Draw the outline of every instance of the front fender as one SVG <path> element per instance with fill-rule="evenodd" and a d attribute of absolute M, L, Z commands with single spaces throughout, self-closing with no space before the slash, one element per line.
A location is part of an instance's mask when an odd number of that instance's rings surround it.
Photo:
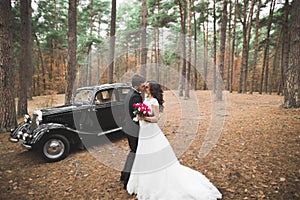
<path fill-rule="evenodd" d="M 51 131 L 56 130 L 66 130 L 70 132 L 70 131 L 76 133 L 77 133 L 76 130 L 71 129 L 67 127 L 62 124 L 54 123 L 49 123 L 45 124 L 42 124 L 37 127 L 33 132 L 33 136 L 31 142 L 31 144 L 34 144 L 38 142 L 43 136 Z"/>
<path fill-rule="evenodd" d="M 20 131 L 24 132 L 29 133 L 29 131 L 30 123 L 24 122 L 23 122 L 18 125 L 18 126 L 11 130 L 10 137 L 14 139 L 18 139 L 16 140 L 20 139 L 18 137 L 19 130 Z"/>

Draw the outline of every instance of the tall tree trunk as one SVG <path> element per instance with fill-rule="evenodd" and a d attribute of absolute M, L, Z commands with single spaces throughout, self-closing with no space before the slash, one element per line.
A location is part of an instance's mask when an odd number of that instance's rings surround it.
<path fill-rule="evenodd" d="M 68 58 L 67 77 L 65 96 L 65 104 L 69 104 L 71 101 L 72 93 L 73 93 L 76 75 L 76 53 L 77 35 L 76 37 L 77 29 L 76 31 L 77 23 L 77 10 L 76 12 L 77 6 L 77 1 L 71 0 L 69 0 L 68 22 L 68 28 L 69 26 L 68 33 Z"/>
<path fill-rule="evenodd" d="M 263 60 L 263 66 L 261 76 L 260 88 L 259 95 L 260 93 L 261 95 L 264 88 L 264 92 L 267 93 L 268 84 L 269 58 L 269 50 L 270 38 L 270 34 L 272 22 L 274 10 L 275 8 L 276 0 L 272 0 L 271 3 L 269 16 L 268 20 L 267 37 L 266 37 L 264 53 Z"/>
<path fill-rule="evenodd" d="M 29 19 L 30 11 L 29 7 L 31 4 L 31 0 L 23 0 L 20 5 L 21 21 L 21 29 L 22 31 L 20 45 L 20 58 L 19 79 L 19 91 L 18 112 L 18 116 L 20 117 L 28 113 L 27 93 L 29 85 L 29 79 L 31 79 L 29 72 L 30 72 L 30 68 L 32 68 L 31 57 L 31 38 L 30 17 Z"/>
<path fill-rule="evenodd" d="M 204 75 L 203 80 L 204 78 L 203 83 L 203 90 L 207 90 L 207 58 L 208 60 L 207 55 L 207 48 L 208 50 L 207 46 L 208 42 L 207 44 L 207 39 L 206 35 L 207 35 L 206 29 L 205 22 L 203 22 L 203 49 L 203 63 L 204 67 L 202 68 L 204 68 L 203 77 Z"/>
<path fill-rule="evenodd" d="M 11 21 L 12 23 L 11 0 L 1 0 L 0 5 L 0 25 L 1 23 L 0 30 L 0 97 L 1 95 L 0 102 L 0 133 L 6 132 L 15 126 L 17 122 L 16 121 L 15 99 L 14 84 L 14 79 L 12 61 L 13 55 L 12 32 L 12 26 Z"/>
<path fill-rule="evenodd" d="M 46 86 L 45 69 L 44 63 L 43 56 L 39 40 L 36 33 L 34 34 L 36 42 L 36 43 L 38 50 L 39 57 L 40 61 L 40 63 L 42 70 L 42 88 L 44 92 L 46 90 Z M 38 81 L 38 85 L 40 84 Z"/>
<path fill-rule="evenodd" d="M 142 0 L 142 18 L 141 41 L 141 61 L 140 74 L 144 76 L 145 77 L 147 77 L 147 70 L 146 66 L 147 62 L 147 45 L 146 47 L 147 40 L 147 36 L 146 32 L 147 26 L 147 0 Z"/>
<path fill-rule="evenodd" d="M 192 45 L 192 25 L 191 27 L 192 21 L 192 0 L 188 0 L 187 4 L 188 4 L 188 24 L 188 41 L 187 58 L 187 62 L 186 77 L 185 94 L 185 99 L 189 99 L 190 97 L 190 92 L 189 94 L 190 86 L 190 73 L 191 69 Z"/>
<path fill-rule="evenodd" d="M 159 70 L 159 63 L 160 49 L 159 45 L 160 39 L 160 33 L 159 28 L 155 28 L 154 32 L 155 36 L 155 78 L 156 76 L 155 80 L 158 82 L 160 81 Z"/>
<path fill-rule="evenodd" d="M 232 17 L 232 10 L 233 8 L 232 1 L 229 1 L 229 14 L 228 25 L 228 29 L 227 46 L 227 51 L 226 49 L 227 53 L 227 90 L 229 90 L 230 86 L 230 74 L 231 58 L 231 45 L 232 29 L 231 23 Z"/>
<path fill-rule="evenodd" d="M 28 45 L 27 49 L 28 49 L 27 55 L 28 63 L 28 76 L 27 83 L 28 81 L 27 90 L 27 99 L 30 99 L 31 101 L 33 94 L 33 78 L 32 80 L 33 72 L 32 55 L 32 15 L 31 0 L 27 0 L 28 2 L 27 7 L 28 5 L 28 14 L 27 18 L 28 22 L 28 36 L 27 41 L 28 41 L 27 45 Z"/>
<path fill-rule="evenodd" d="M 51 50 L 50 65 L 48 73 L 48 89 L 50 90 L 55 89 L 51 83 L 53 83 L 53 82 L 52 78 L 53 80 L 54 64 L 56 55 L 55 54 L 58 44 L 57 46 L 58 42 L 56 36 L 52 36 L 51 39 Z M 53 29 L 56 31 L 58 31 L 58 19 L 57 4 L 57 0 L 54 0 L 54 17 L 55 19 Z"/>
<path fill-rule="evenodd" d="M 93 42 L 91 41 L 89 41 L 88 49 L 87 60 L 87 73 L 88 71 L 87 78 L 87 85 L 91 85 L 92 83 L 92 53 L 93 47 L 92 49 Z M 89 37 L 92 38 L 93 34 L 93 29 L 94 25 L 93 21 L 94 13 L 94 0 L 90 0 L 90 13 L 89 26 L 90 34 L 89 32 Z"/>
<path fill-rule="evenodd" d="M 216 43 L 217 45 L 217 40 L 216 25 L 217 21 L 216 10 L 216 0 L 213 0 L 213 92 L 216 93 L 217 79 L 216 67 L 217 63 L 217 49 L 216 51 L 217 46 Z"/>
<path fill-rule="evenodd" d="M 246 70 L 246 64 L 247 46 L 247 18 L 248 2 L 249 4 L 248 0 L 244 0 L 243 7 L 243 16 L 242 25 L 243 29 L 242 34 L 243 39 L 242 52 L 242 63 L 240 68 L 240 72 L 238 86 L 238 93 L 242 93 L 244 74 Z"/>
<path fill-rule="evenodd" d="M 108 76 L 108 83 L 113 83 L 114 64 L 115 48 L 115 40 L 116 22 L 116 0 L 112 0 L 111 17 L 110 35 L 110 48 L 109 59 Z"/>
<path fill-rule="evenodd" d="M 273 91 L 273 86 L 276 85 L 276 79 L 277 75 L 276 71 L 277 71 L 276 69 L 278 65 L 278 60 L 280 56 L 279 55 L 280 46 L 281 34 L 280 34 L 277 39 L 275 50 L 275 54 L 273 58 L 272 69 L 272 73 L 270 75 L 269 93 L 271 95 Z"/>
<path fill-rule="evenodd" d="M 230 85 L 229 90 L 231 94 L 233 91 L 233 77 L 234 65 L 235 61 L 234 63 L 235 50 L 236 34 L 236 29 L 237 17 L 238 1 L 239 0 L 235 0 L 235 5 L 234 3 L 235 7 L 234 16 L 233 35 L 232 42 L 232 47 L 231 60 L 232 60 L 230 68 Z"/>
<path fill-rule="evenodd" d="M 256 71 L 258 55 L 259 51 L 259 29 L 260 27 L 259 22 L 260 14 L 261 4 L 261 0 L 258 0 L 258 5 L 256 17 L 256 22 L 255 37 L 254 48 L 253 65 L 251 77 L 250 88 L 249 94 L 253 94 L 254 88 L 254 84 Z"/>
<path fill-rule="evenodd" d="M 287 91 L 286 77 L 286 73 L 287 67 L 289 64 L 289 52 L 290 48 L 289 30 L 289 0 L 287 0 L 285 1 L 284 10 L 284 21 L 282 27 L 283 32 L 282 39 L 282 44 L 281 51 L 282 55 L 281 64 L 281 78 L 283 90 L 283 95 L 287 97 L 288 97 Z"/>
<path fill-rule="evenodd" d="M 220 47 L 219 64 L 219 68 L 220 76 L 218 76 L 217 95 L 217 100 L 222 100 L 222 92 L 223 88 L 224 72 L 225 49 L 226 37 L 227 18 L 227 0 L 223 0 L 223 6 L 221 26 L 221 30 Z"/>
<path fill-rule="evenodd" d="M 244 59 L 243 76 L 242 93 L 246 93 L 247 88 L 248 70 L 249 51 L 249 48 L 251 36 L 252 23 L 253 19 L 253 15 L 254 7 L 256 2 L 257 1 L 253 0 L 251 6 L 247 22 L 247 29 L 246 46 L 246 51 L 244 53 L 246 54 L 243 57 L 245 60 Z"/>
<path fill-rule="evenodd" d="M 127 35 L 126 38 L 126 68 L 125 72 L 127 72 L 129 69 L 129 40 Z"/>
<path fill-rule="evenodd" d="M 101 64 L 102 60 L 101 55 L 102 57 L 101 52 L 101 51 L 100 48 L 97 52 L 98 56 L 97 57 L 97 80 L 98 78 L 97 83 L 99 84 L 100 82 L 101 77 L 100 79 L 101 74 L 100 76 L 101 70 Z M 98 36 L 100 39 L 101 35 L 101 17 L 103 16 L 99 15 L 98 16 Z"/>
<path fill-rule="evenodd" d="M 194 90 L 197 90 L 198 77 L 197 74 L 198 74 L 197 69 L 197 50 L 198 52 L 197 47 L 197 22 L 195 13 L 195 11 L 193 16 L 194 18 Z"/>
<path fill-rule="evenodd" d="M 204 34 L 204 49 L 205 47 L 204 56 L 205 59 L 204 60 L 204 90 L 207 90 L 208 88 L 207 83 L 208 85 L 208 59 L 209 61 L 208 56 L 208 44 L 209 28 L 209 20 L 208 17 L 206 23 L 206 27 L 205 31 L 206 30 Z M 203 27 L 205 28 L 205 23 Z"/>
<path fill-rule="evenodd" d="M 297 87 L 299 91 L 299 84 L 298 86 L 299 81 L 298 77 L 300 74 L 298 74 L 299 70 L 300 62 L 299 54 L 300 55 L 300 17 L 299 12 L 300 14 L 300 1 L 298 0 L 293 0 L 291 8 L 291 23 L 292 21 L 290 28 L 290 43 L 289 60 L 289 64 L 286 71 L 286 91 L 284 97 L 284 101 L 283 106 L 286 108 L 293 108 L 300 107 L 299 101 L 297 94 Z"/>
<path fill-rule="evenodd" d="M 185 84 L 186 68 L 186 0 L 180 0 L 178 1 L 180 10 L 181 28 L 181 48 L 182 46 L 181 52 L 181 65 L 180 69 L 179 86 L 179 96 L 183 96 L 183 92 Z"/>

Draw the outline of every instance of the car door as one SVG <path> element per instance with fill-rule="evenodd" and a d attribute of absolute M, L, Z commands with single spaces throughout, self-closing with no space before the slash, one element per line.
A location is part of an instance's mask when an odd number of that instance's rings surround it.
<path fill-rule="evenodd" d="M 128 98 L 128 95 L 132 89 L 131 87 L 126 87 L 126 86 L 124 87 L 120 87 L 116 90 L 117 100 L 118 100 L 116 105 L 114 106 L 112 110 L 114 117 L 115 121 L 119 127 L 123 127 L 124 126 L 126 122 L 125 121 L 125 111 L 128 106 L 129 105 L 125 105 L 126 98 Z"/>
<path fill-rule="evenodd" d="M 96 115 L 91 104 L 91 99 L 93 99 L 93 95 L 94 93 L 92 89 L 81 89 L 83 90 L 78 90 L 75 95 L 76 100 L 73 100 L 74 106 L 77 107 L 73 109 L 72 112 L 74 124 L 73 127 L 69 127 L 75 129 L 79 131 L 79 132 L 88 133 L 93 133 L 97 131 L 97 129 L 95 125 L 98 123 Z"/>
<path fill-rule="evenodd" d="M 117 124 L 115 119 L 116 115 L 115 111 L 117 110 L 118 104 L 117 98 L 116 96 L 116 92 L 114 88 L 111 88 L 107 89 L 103 89 L 99 91 L 95 94 L 94 107 L 94 111 L 96 114 L 99 126 L 98 135 L 101 135 L 117 131 L 120 127 Z"/>

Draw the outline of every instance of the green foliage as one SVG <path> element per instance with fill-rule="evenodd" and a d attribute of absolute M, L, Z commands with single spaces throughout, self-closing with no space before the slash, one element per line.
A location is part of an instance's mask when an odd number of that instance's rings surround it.
<path fill-rule="evenodd" d="M 55 60 L 58 67 L 65 65 L 67 59 L 68 43 L 68 0 L 34 0 L 32 23 L 34 62 L 35 73 L 41 73 L 41 62 L 37 52 L 41 49 L 42 59 L 44 60 L 45 76 L 50 74 L 54 64 L 50 62 L 50 58 Z M 77 10 L 77 62 L 79 65 L 86 62 L 89 49 L 97 50 L 105 57 L 108 50 L 108 41 L 110 24 L 111 0 L 86 0 L 84 1 L 78 1 Z M 139 48 L 140 42 L 139 28 L 141 27 L 141 0 L 133 0 L 129 1 L 124 1 L 117 9 L 117 27 L 116 31 L 117 37 L 116 44 L 119 50 L 125 52 L 126 48 L 132 51 Z M 173 36 L 181 32 L 179 3 L 184 0 L 169 1 L 167 0 L 147 0 L 147 7 L 148 11 L 147 24 L 148 44 L 153 43 L 154 32 L 157 28 L 174 32 Z M 208 50 L 212 50 L 213 33 L 212 28 L 213 6 L 213 2 L 208 0 L 195 0 L 192 9 L 196 17 L 197 40 L 199 45 L 203 42 L 203 24 L 209 23 L 208 28 Z M 160 38 L 168 48 L 174 50 L 161 52 L 160 59 L 164 64 L 177 66 L 180 45 L 178 45 L 179 35 L 172 38 Z M 13 8 L 13 21 L 14 63 L 18 67 L 19 41 L 23 30 L 19 30 L 20 24 L 20 14 L 19 1 L 14 1 Z M 236 55 L 240 55 L 242 48 L 242 23 L 243 13 L 248 12 L 252 1 L 239 1 L 236 31 Z M 277 39 L 281 31 L 283 17 L 283 10 L 279 7 L 274 13 L 271 31 L 270 40 L 271 52 L 276 45 Z M 268 18 L 268 12 L 265 16 L 261 17 L 260 22 L 259 34 L 260 50 L 264 47 L 265 41 Z M 222 8 L 222 0 L 217 0 L 216 8 L 217 22 L 220 23 L 220 19 Z M 255 23 L 252 23 L 252 32 L 250 42 L 250 50 L 253 50 Z M 263 0 L 262 10 L 268 11 L 268 3 L 271 0 Z M 219 39 L 219 24 L 217 23 L 217 40 Z M 130 52 L 132 57 L 138 56 L 138 52 Z M 248 3 L 247 10 L 244 10 L 244 2 Z M 256 12 L 254 8 L 254 18 Z M 169 41 L 167 45 L 165 41 Z M 38 49 L 38 42 L 40 49 Z"/>
<path fill-rule="evenodd" d="M 141 5 L 137 0 L 133 0 L 131 1 L 125 2 L 121 5 L 117 11 L 117 25 L 119 30 L 124 31 L 130 31 L 139 29 L 141 23 L 141 19 L 140 15 L 141 11 Z"/>
<path fill-rule="evenodd" d="M 153 27 L 157 27 L 161 28 L 164 27 L 168 28 L 172 25 L 171 24 L 177 23 L 179 16 L 179 14 L 178 9 L 174 9 L 176 8 L 176 5 L 172 1 L 152 0 L 148 0 L 148 8 L 149 18 L 148 16 L 149 25 Z"/>

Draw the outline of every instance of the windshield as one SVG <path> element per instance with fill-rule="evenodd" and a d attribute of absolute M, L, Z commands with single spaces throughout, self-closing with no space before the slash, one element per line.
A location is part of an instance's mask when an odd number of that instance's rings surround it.
<path fill-rule="evenodd" d="M 73 99 L 73 104 L 89 104 L 91 101 L 93 92 L 92 90 L 84 89 L 86 90 L 82 90 L 76 91 L 75 95 Z"/>

